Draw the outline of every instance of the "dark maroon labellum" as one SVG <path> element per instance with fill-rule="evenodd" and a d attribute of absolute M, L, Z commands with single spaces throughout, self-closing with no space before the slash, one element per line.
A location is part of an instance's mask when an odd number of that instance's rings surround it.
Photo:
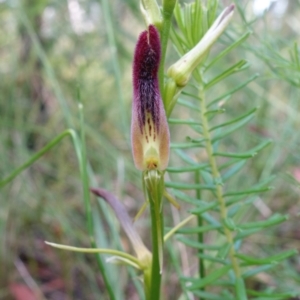
<path fill-rule="evenodd" d="M 155 125 L 154 131 L 159 131 L 160 100 L 160 96 L 158 82 L 158 71 L 160 60 L 161 51 L 159 34 L 156 28 L 152 25 L 150 25 L 147 31 L 142 32 L 137 43 L 134 56 L 133 73 L 133 77 L 134 99 L 136 106 L 138 117 L 139 126 L 142 134 L 146 121 L 146 114 L 149 113 L 152 117 L 153 122 Z"/>
<path fill-rule="evenodd" d="M 169 130 L 164 108 L 159 89 L 158 76 L 158 72 L 160 61 L 161 51 L 159 34 L 156 28 L 151 24 L 147 30 L 142 33 L 139 38 L 135 50 L 133 66 L 133 98 L 131 128 L 131 137 L 133 157 L 136 167 L 141 170 L 152 170 L 154 169 L 163 170 L 167 167 L 169 158 Z"/>

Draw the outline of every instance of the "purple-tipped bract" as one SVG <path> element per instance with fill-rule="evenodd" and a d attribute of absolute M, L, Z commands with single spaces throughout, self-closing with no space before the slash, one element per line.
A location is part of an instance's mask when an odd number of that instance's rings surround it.
<path fill-rule="evenodd" d="M 159 34 L 156 28 L 151 24 L 146 31 L 142 32 L 137 43 L 134 56 L 133 69 L 133 97 L 132 112 L 131 135 L 134 163 L 139 170 L 149 170 L 153 169 L 164 170 L 167 166 L 169 158 L 169 131 L 164 108 L 159 89 L 158 78 L 158 74 L 161 52 Z"/>

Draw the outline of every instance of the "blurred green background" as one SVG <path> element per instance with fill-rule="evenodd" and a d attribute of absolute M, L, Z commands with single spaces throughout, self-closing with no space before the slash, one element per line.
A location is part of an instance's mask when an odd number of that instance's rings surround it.
<path fill-rule="evenodd" d="M 145 28 L 137 0 L 69 0 L 64 1 L 52 0 L 0 0 L 0 178 L 4 178 L 66 128 L 79 128 L 78 99 L 83 103 L 86 126 L 86 142 L 92 180 L 91 184 L 109 189 L 123 201 L 132 217 L 136 214 L 143 202 L 140 173 L 134 169 L 130 148 L 131 80 L 131 64 L 135 42 L 139 33 Z M 299 37 L 300 27 L 300 0 L 254 1 L 236 0 L 237 9 L 233 23 L 212 50 L 212 57 L 238 36 L 251 29 L 252 35 L 244 44 L 233 51 L 223 65 L 245 58 L 251 65 L 242 75 L 233 76 L 215 88 L 217 96 L 259 72 L 260 77 L 233 96 L 223 119 L 228 119 L 254 106 L 259 106 L 257 116 L 244 130 L 227 138 L 222 151 L 243 150 L 254 146 L 258 138 L 269 137 L 274 143 L 257 157 L 249 161 L 241 175 L 231 182 L 231 188 L 250 185 L 271 174 L 275 174 L 274 189 L 256 200 L 248 219 L 265 218 L 273 212 L 290 213 L 290 219 L 281 225 L 248 239 L 243 247 L 250 253 L 267 255 L 275 250 L 300 248 L 299 194 L 300 180 L 300 103 L 299 98 L 300 76 Z M 45 245 L 44 240 L 89 248 L 79 169 L 72 141 L 68 137 L 0 191 L 0 299 L 108 299 L 94 256 L 55 250 Z M 300 258 L 294 257 L 269 273 L 262 273 L 247 283 L 254 288 L 280 286 L 300 292 Z M 97 241 L 130 250 L 128 243 L 109 209 L 92 198 L 96 222 Z M 113 266 L 116 288 L 119 299 L 140 299 L 135 286 L 139 286 L 138 274 L 128 275 L 127 269 L 121 266 Z M 165 275 L 163 291 L 166 299 L 178 299 L 181 294 L 177 276 L 170 259 Z M 193 274 L 193 258 L 188 256 L 185 248 L 176 243 L 176 258 L 184 274 Z M 183 204 L 180 213 L 166 207 L 166 220 L 177 223 L 187 213 Z M 138 222 L 138 229 L 148 242 L 148 214 Z M 171 128 L 172 141 L 182 141 L 183 130 Z M 176 54 L 170 44 L 167 60 L 167 67 L 176 60 Z M 220 0 L 220 9 L 232 2 Z M 218 72 L 224 66 L 218 65 L 211 72 Z M 177 160 L 173 157 L 170 164 L 175 167 Z M 180 115 L 180 110 L 175 110 L 174 114 Z"/>

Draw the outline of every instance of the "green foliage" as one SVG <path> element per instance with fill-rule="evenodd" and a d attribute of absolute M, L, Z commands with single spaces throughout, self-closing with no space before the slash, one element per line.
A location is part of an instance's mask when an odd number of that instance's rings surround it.
<path fill-rule="evenodd" d="M 87 13 L 98 7 L 102 11 L 91 32 L 76 33 L 70 24 L 67 6 L 59 2 L 35 1 L 19 1 L 17 7 L 10 1 L 1 3 L 0 22 L 3 30 L 0 34 L 1 52 L 3 56 L 0 103 L 1 118 L 0 169 L 1 204 L 0 225 L 1 240 L 0 265 L 6 265 L 0 271 L 0 298 L 7 297 L 9 284 L 15 280 L 19 257 L 29 258 L 28 271 L 39 295 L 40 279 L 37 266 L 40 260 L 58 268 L 70 300 L 78 283 L 72 274 L 79 271 L 82 298 L 100 299 L 117 299 L 144 298 L 141 281 L 134 269 L 105 263 L 104 257 L 52 251 L 41 245 L 45 239 L 65 244 L 115 248 L 121 251 L 127 246 L 111 211 L 102 200 L 90 199 L 88 187 L 99 185 L 112 190 L 131 208 L 132 217 L 139 209 L 143 200 L 140 174 L 134 170 L 129 147 L 129 121 L 131 85 L 131 55 L 138 31 L 145 30 L 142 24 L 132 29 L 132 16 L 140 18 L 137 1 L 113 2 L 103 0 L 96 3 L 92 1 L 78 1 Z M 188 215 L 188 223 L 176 230 L 175 238 L 168 240 L 165 245 L 163 284 L 166 299 L 265 299 L 290 299 L 299 296 L 299 263 L 296 248 L 300 248 L 297 237 L 298 227 L 299 181 L 294 174 L 299 168 L 299 79 L 300 69 L 299 48 L 292 28 L 283 27 L 279 36 L 267 14 L 255 20 L 248 15 L 246 1 L 235 1 L 239 16 L 205 56 L 201 64 L 194 72 L 190 82 L 181 92 L 169 120 L 172 136 L 172 155 L 166 178 L 165 187 L 181 204 L 180 212 L 163 208 L 166 234 Z M 197 1 L 187 4 L 177 2 L 170 30 L 173 48 L 168 50 L 167 65 L 194 47 L 213 23 L 220 8 L 217 0 Z M 39 22 L 47 9 L 54 9 L 55 15 L 47 35 Z M 138 224 L 145 239 L 149 237 L 149 227 L 145 217 Z M 285 18 L 290 18 L 294 11 L 299 11 L 299 2 L 292 2 Z M 78 117 L 77 99 L 84 104 L 85 122 L 81 109 Z M 46 105 L 47 117 L 39 106 Z M 99 283 L 99 271 L 104 282 Z M 43 93 L 35 93 L 38 86 Z M 71 142 L 64 137 L 71 136 Z"/>
<path fill-rule="evenodd" d="M 271 269 L 281 261 L 297 254 L 297 250 L 289 250 L 263 258 L 249 256 L 241 253 L 243 246 L 244 240 L 253 234 L 258 234 L 267 228 L 281 223 L 287 220 L 289 216 L 276 214 L 262 221 L 254 220 L 247 222 L 243 222 L 247 207 L 253 204 L 257 195 L 270 190 L 269 182 L 274 178 L 270 175 L 251 185 L 246 181 L 237 191 L 236 186 L 232 187 L 232 177 L 236 176 L 245 167 L 247 159 L 252 159 L 272 142 L 268 139 L 258 140 L 259 144 L 244 152 L 228 151 L 223 151 L 223 144 L 230 142 L 230 136 L 240 130 L 248 131 L 242 128 L 255 117 L 257 106 L 232 117 L 219 122 L 217 116 L 224 113 L 231 108 L 234 94 L 257 78 L 257 75 L 251 75 L 242 83 L 225 89 L 230 90 L 219 96 L 213 97 L 215 90 L 211 91 L 215 85 L 222 86 L 226 85 L 229 77 L 249 68 L 250 64 L 245 60 L 238 58 L 229 66 L 226 59 L 236 47 L 240 47 L 250 35 L 248 31 L 235 39 L 222 51 L 214 57 L 207 57 L 193 73 L 193 80 L 179 98 L 178 103 L 182 108 L 177 114 L 176 119 L 170 118 L 170 125 L 176 127 L 184 125 L 190 127 L 189 132 L 194 132 L 193 137 L 186 135 L 187 140 L 171 145 L 183 162 L 178 166 L 178 158 L 174 158 L 168 170 L 172 181 L 166 182 L 166 186 L 173 189 L 173 194 L 182 200 L 192 204 L 191 212 L 198 217 L 198 224 L 190 227 L 179 229 L 176 234 L 185 236 L 176 238 L 187 246 L 196 250 L 201 263 L 198 277 L 181 277 L 187 290 L 204 299 L 248 299 L 252 292 L 251 288 L 246 290 L 245 279 Z M 199 28 L 199 24 L 206 24 L 208 19 L 208 12 L 215 13 L 214 9 L 208 9 L 213 1 L 208 1 L 207 10 L 199 0 L 194 3 L 181 6 L 177 5 L 175 11 L 176 27 L 172 31 L 171 38 L 177 52 L 182 56 L 196 44 L 192 42 L 192 36 L 201 34 L 193 32 L 192 28 Z M 206 236 L 213 236 L 214 242 L 208 244 L 203 242 Z M 229 293 L 225 296 L 214 292 L 219 285 L 224 293 Z M 269 297 L 278 299 L 278 291 L 273 290 Z M 212 69 L 217 63 L 221 63 L 217 75 Z M 189 119 L 182 121 L 182 115 L 189 115 Z M 188 130 L 173 128 L 174 132 L 179 131 L 183 132 Z M 209 26 L 202 26 L 204 35 Z M 201 181 L 195 176 L 195 172 L 199 172 Z M 202 157 L 207 157 L 209 164 L 204 162 Z M 191 197 L 192 189 L 197 197 Z M 194 238 L 195 233 L 199 237 L 197 242 Z M 287 299 L 292 294 L 286 293 Z M 183 194 L 182 190 L 190 190 Z"/>

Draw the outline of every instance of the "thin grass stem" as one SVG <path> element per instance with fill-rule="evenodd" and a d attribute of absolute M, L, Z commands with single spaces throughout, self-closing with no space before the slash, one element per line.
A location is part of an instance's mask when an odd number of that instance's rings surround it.
<path fill-rule="evenodd" d="M 114 31 L 113 20 L 110 8 L 111 2 L 107 0 L 99 0 L 102 5 L 104 13 L 103 14 L 105 22 L 108 40 L 108 44 L 110 49 L 111 59 L 112 64 L 115 77 L 119 103 L 120 105 L 120 115 L 122 126 L 122 130 L 125 137 L 128 138 L 129 129 L 128 126 L 129 123 L 127 119 L 126 109 L 125 104 L 124 95 L 122 87 L 122 82 L 121 78 L 122 78 L 119 61 L 117 53 L 117 48 Z"/>
<path fill-rule="evenodd" d="M 81 154 L 81 159 L 79 159 L 80 163 L 80 170 L 82 182 L 84 202 L 87 219 L 87 227 L 90 240 L 92 248 L 97 248 L 96 242 L 94 236 L 95 236 L 94 229 L 94 225 L 91 206 L 89 186 L 89 178 L 87 168 L 87 162 L 85 142 L 84 120 L 83 113 L 83 108 L 82 104 L 79 104 L 80 126 L 80 136 L 81 140 L 79 145 Z M 105 271 L 104 263 L 99 255 L 96 256 L 97 263 L 103 277 L 110 299 L 114 300 L 116 299 L 114 291 L 107 273 Z"/>
<path fill-rule="evenodd" d="M 71 129 L 67 129 L 69 130 L 66 130 L 60 134 L 34 155 L 27 161 L 19 167 L 12 172 L 11 174 L 1 181 L 0 182 L 0 187 L 4 186 L 11 181 L 23 171 L 33 164 L 35 162 L 42 156 L 52 148 L 55 146 L 63 139 L 67 136 L 71 136 L 72 139 L 74 143 L 77 138 L 76 132 Z"/>

